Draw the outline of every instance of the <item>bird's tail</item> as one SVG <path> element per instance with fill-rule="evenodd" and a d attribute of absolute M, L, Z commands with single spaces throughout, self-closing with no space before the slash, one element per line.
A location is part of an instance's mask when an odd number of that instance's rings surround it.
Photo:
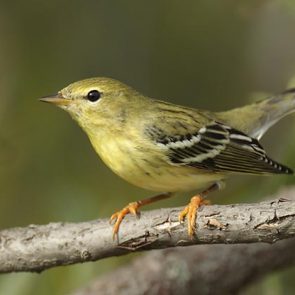
<path fill-rule="evenodd" d="M 231 111 L 221 112 L 216 114 L 218 118 L 226 123 L 230 119 L 229 125 L 239 130 L 244 132 L 250 136 L 255 138 L 260 139 L 269 128 L 281 119 L 287 115 L 295 111 L 295 88 L 287 90 L 280 94 L 264 100 L 242 107 L 230 110 Z"/>

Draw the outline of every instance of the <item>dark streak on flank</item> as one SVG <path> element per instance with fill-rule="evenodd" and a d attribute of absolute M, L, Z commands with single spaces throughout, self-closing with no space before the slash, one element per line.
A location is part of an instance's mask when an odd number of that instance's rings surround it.
<path fill-rule="evenodd" d="M 119 121 L 123 124 L 127 123 L 126 122 L 126 110 L 123 109 L 119 114 L 118 117 Z"/>

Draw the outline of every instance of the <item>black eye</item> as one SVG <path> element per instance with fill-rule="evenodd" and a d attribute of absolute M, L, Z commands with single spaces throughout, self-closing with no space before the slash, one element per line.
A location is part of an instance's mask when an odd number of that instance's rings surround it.
<path fill-rule="evenodd" d="M 87 95 L 87 99 L 92 102 L 94 102 L 98 100 L 101 96 L 101 93 L 97 90 L 91 90 Z"/>

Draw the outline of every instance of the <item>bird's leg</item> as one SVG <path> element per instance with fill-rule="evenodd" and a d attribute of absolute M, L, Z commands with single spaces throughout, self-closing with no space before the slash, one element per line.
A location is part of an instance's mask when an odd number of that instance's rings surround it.
<path fill-rule="evenodd" d="M 197 211 L 200 206 L 210 204 L 210 201 L 206 200 L 205 199 L 208 194 L 219 189 L 220 189 L 220 183 L 217 182 L 212 185 L 207 189 L 197 195 L 192 197 L 189 204 L 185 207 L 183 211 L 180 212 L 179 216 L 179 220 L 182 224 L 184 221 L 185 217 L 187 218 L 188 234 L 191 239 L 195 233 L 196 226 L 195 224 L 197 215 Z"/>
<path fill-rule="evenodd" d="M 110 223 L 114 221 L 113 234 L 113 239 L 118 238 L 118 233 L 120 225 L 122 221 L 127 214 L 132 214 L 138 217 L 140 216 L 140 213 L 139 208 L 145 205 L 149 204 L 168 198 L 172 196 L 172 193 L 163 193 L 158 195 L 138 201 L 130 203 L 121 210 L 116 212 L 112 215 L 110 219 Z"/>

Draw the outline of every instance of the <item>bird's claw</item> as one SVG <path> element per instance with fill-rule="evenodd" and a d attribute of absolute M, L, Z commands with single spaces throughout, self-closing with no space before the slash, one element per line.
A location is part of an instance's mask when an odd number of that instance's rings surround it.
<path fill-rule="evenodd" d="M 113 229 L 113 238 L 115 241 L 116 237 L 118 240 L 118 232 L 122 221 L 127 214 L 131 214 L 136 216 L 138 218 L 140 217 L 140 213 L 139 208 L 140 206 L 138 202 L 134 202 L 130 203 L 125 207 L 121 210 L 116 212 L 111 216 L 109 222 L 111 223 L 109 224 L 114 224 Z"/>
<path fill-rule="evenodd" d="M 199 195 L 191 198 L 190 203 L 180 212 L 179 217 L 179 223 L 183 223 L 185 218 L 187 218 L 188 236 L 192 239 L 195 233 L 196 227 L 195 223 L 196 223 L 197 212 L 198 208 L 202 205 L 207 205 L 211 203 L 207 200 L 205 200 Z"/>

